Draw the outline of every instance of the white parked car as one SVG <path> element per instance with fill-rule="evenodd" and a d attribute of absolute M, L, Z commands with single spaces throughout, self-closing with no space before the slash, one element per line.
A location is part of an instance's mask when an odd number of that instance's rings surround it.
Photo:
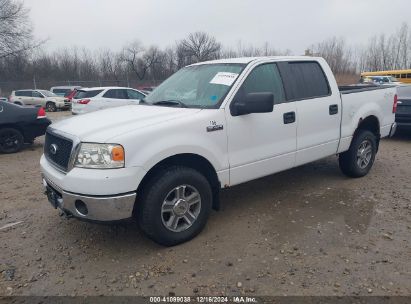
<path fill-rule="evenodd" d="M 372 168 L 381 139 L 395 133 L 396 89 L 388 86 L 339 88 L 325 59 L 312 57 L 262 57 L 220 60 L 195 64 L 182 69 L 165 81 L 150 94 L 140 106 L 126 106 L 75 117 L 51 125 L 46 133 L 44 152 L 40 162 L 43 176 L 44 190 L 53 206 L 60 209 L 66 216 L 95 221 L 115 221 L 133 217 L 137 218 L 143 231 L 152 239 L 164 245 L 174 245 L 189 240 L 198 234 L 205 225 L 212 208 L 219 209 L 219 190 L 337 154 L 342 172 L 351 177 L 364 177 Z"/>
<path fill-rule="evenodd" d="M 82 114 L 104 109 L 109 108 L 135 104 L 139 104 L 140 100 L 144 99 L 146 95 L 140 91 L 135 89 L 123 87 L 97 87 L 93 88 L 84 88 L 78 90 L 72 100 L 72 114 Z"/>
<path fill-rule="evenodd" d="M 17 90 L 12 92 L 9 98 L 10 102 L 21 105 L 28 105 L 41 106 L 46 108 L 50 112 L 54 112 L 58 109 L 69 109 L 71 105 L 71 101 L 66 98 L 61 96 L 57 96 L 57 95 L 49 91 L 45 90 L 35 90 L 30 89 L 26 90 Z"/>

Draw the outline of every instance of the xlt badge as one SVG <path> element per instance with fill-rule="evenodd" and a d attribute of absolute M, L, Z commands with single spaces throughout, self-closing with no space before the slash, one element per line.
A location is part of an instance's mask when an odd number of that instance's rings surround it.
<path fill-rule="evenodd" d="M 221 130 L 223 130 L 223 125 L 211 125 L 213 126 L 209 126 L 206 128 L 207 132 L 211 132 Z"/>

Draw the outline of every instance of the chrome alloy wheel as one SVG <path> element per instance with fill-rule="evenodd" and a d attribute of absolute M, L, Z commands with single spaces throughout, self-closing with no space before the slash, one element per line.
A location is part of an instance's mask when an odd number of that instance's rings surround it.
<path fill-rule="evenodd" d="M 191 227 L 197 219 L 201 210 L 201 197 L 199 191 L 191 185 L 180 185 L 171 190 L 166 196 L 161 207 L 161 215 L 164 226 L 169 230 L 175 232 L 181 232 Z"/>
<path fill-rule="evenodd" d="M 369 139 L 365 139 L 360 145 L 357 151 L 357 164 L 361 169 L 365 169 L 369 164 L 372 158 L 372 144 L 370 140 Z"/>

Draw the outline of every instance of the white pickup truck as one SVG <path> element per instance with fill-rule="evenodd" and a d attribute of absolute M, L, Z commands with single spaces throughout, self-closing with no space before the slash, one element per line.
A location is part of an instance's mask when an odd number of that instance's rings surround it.
<path fill-rule="evenodd" d="M 170 246 L 189 240 L 202 230 L 213 207 L 218 210 L 220 189 L 229 187 L 333 155 L 339 155 L 339 164 L 343 173 L 352 177 L 361 177 L 368 173 L 374 162 L 380 139 L 395 133 L 396 89 L 389 87 L 347 87 L 339 89 L 330 68 L 322 58 L 304 57 L 263 57 L 220 60 L 200 63 L 185 67 L 165 81 L 140 104 L 109 109 L 65 120 L 50 126 L 46 134 L 44 152 L 41 161 L 44 190 L 53 206 L 62 210 L 66 216 L 93 221 L 115 221 L 135 217 L 148 237 L 161 244 Z"/>

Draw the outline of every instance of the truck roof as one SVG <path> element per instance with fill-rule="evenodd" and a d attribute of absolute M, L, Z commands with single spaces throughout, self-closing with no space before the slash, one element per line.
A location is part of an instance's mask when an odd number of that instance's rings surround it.
<path fill-rule="evenodd" d="M 263 56 L 259 57 L 243 57 L 235 58 L 221 59 L 202 62 L 196 63 L 191 65 L 213 64 L 217 64 L 218 63 L 222 64 L 229 63 L 247 64 L 253 61 L 278 60 L 276 61 L 301 61 L 318 60 L 319 58 L 320 57 L 302 56 Z"/>
<path fill-rule="evenodd" d="M 115 89 L 132 89 L 134 88 L 127 87 L 111 86 L 106 86 L 104 87 L 86 87 L 78 89 L 80 91 L 87 91 L 98 90 Z M 139 89 L 135 89 L 133 90 L 137 90 Z"/>

